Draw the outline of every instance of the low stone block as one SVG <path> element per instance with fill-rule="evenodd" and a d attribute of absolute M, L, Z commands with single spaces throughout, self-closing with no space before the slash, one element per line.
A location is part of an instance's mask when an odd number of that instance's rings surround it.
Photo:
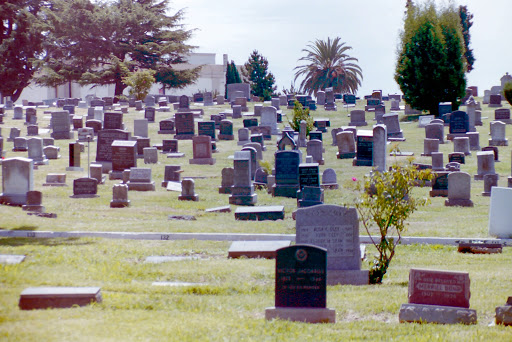
<path fill-rule="evenodd" d="M 477 314 L 475 310 L 466 308 L 433 305 L 413 304 L 402 304 L 399 313 L 399 321 L 402 323 L 406 322 L 427 323 L 450 324 L 464 324 L 468 325 L 477 323 Z"/>
<path fill-rule="evenodd" d="M 268 220 L 275 220 L 284 219 L 285 215 L 284 206 L 258 206 L 254 207 L 240 207 L 236 209 L 235 214 L 235 220 L 253 220 L 257 221 Z"/>
<path fill-rule="evenodd" d="M 99 287 L 34 287 L 23 290 L 20 296 L 19 306 L 21 310 L 43 309 L 52 308 L 69 308 L 75 305 L 84 306 L 94 302 L 102 302 L 102 296 Z"/>

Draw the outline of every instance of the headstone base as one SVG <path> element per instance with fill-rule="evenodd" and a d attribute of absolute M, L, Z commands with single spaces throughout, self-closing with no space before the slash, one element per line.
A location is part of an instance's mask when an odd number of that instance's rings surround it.
<path fill-rule="evenodd" d="M 357 159 L 357 156 L 353 161 L 353 166 L 373 166 L 373 162 L 372 160 L 362 159 Z"/>
<path fill-rule="evenodd" d="M 130 205 L 130 200 L 124 201 L 116 201 L 112 200 L 110 203 L 110 207 L 113 208 L 120 208 L 129 207 Z"/>
<path fill-rule="evenodd" d="M 189 159 L 189 164 L 204 165 L 213 165 L 216 163 L 216 159 L 214 158 L 196 158 L 192 159 Z"/>
<path fill-rule="evenodd" d="M 180 195 L 178 198 L 178 200 L 185 201 L 199 201 L 199 196 L 197 195 Z"/>
<path fill-rule="evenodd" d="M 289 186 L 283 185 L 277 185 L 277 184 L 272 188 L 273 192 L 274 193 L 272 193 L 274 197 L 284 197 L 297 198 L 297 192 L 299 189 L 299 185 L 293 185 Z"/>
<path fill-rule="evenodd" d="M 512 326 L 512 305 L 508 305 L 500 306 L 496 307 L 495 311 L 496 313 L 495 318 L 496 324 L 499 324 L 507 326 Z"/>
<path fill-rule="evenodd" d="M 118 180 L 123 179 L 123 171 L 115 171 L 111 170 L 113 171 L 109 171 L 109 180 Z"/>
<path fill-rule="evenodd" d="M 45 211 L 45 207 L 41 205 L 23 205 L 22 208 L 23 211 L 28 211 L 33 212 L 44 213 Z"/>
<path fill-rule="evenodd" d="M 350 159 L 355 158 L 356 154 L 355 152 L 343 153 L 338 152 L 336 153 L 337 159 Z"/>
<path fill-rule="evenodd" d="M 284 206 L 258 206 L 256 207 L 249 207 L 251 208 L 241 207 L 237 208 L 235 212 L 235 220 L 252 220 L 256 221 L 271 220 L 277 220 L 284 219 L 285 215 Z"/>
<path fill-rule="evenodd" d="M 218 140 L 234 140 L 234 135 L 220 134 L 218 136 Z"/>
<path fill-rule="evenodd" d="M 174 139 L 181 140 L 192 140 L 194 136 L 194 134 L 176 134 L 175 136 L 174 134 Z"/>
<path fill-rule="evenodd" d="M 20 296 L 19 306 L 21 310 L 43 309 L 50 308 L 69 308 L 75 305 L 82 306 L 88 305 L 92 302 L 102 302 L 102 297 L 99 287 L 36 287 L 25 289 Z"/>
<path fill-rule="evenodd" d="M 0 204 L 4 205 L 19 206 L 25 205 L 27 201 L 27 195 L 25 194 L 8 194 L 0 193 Z"/>
<path fill-rule="evenodd" d="M 95 198 L 100 196 L 96 194 L 81 194 L 79 195 L 72 195 L 68 197 L 78 199 L 85 198 Z"/>
<path fill-rule="evenodd" d="M 486 175 L 475 174 L 477 175 L 474 175 L 474 180 L 484 180 L 484 176 Z M 499 180 L 499 175 L 497 174 L 492 175 L 496 177 L 496 180 Z"/>
<path fill-rule="evenodd" d="M 33 160 L 33 165 L 47 165 L 49 164 L 49 160 L 47 159 L 43 159 L 41 160 Z"/>
<path fill-rule="evenodd" d="M 219 194 L 231 194 L 231 187 L 224 187 L 220 186 L 218 189 Z"/>
<path fill-rule="evenodd" d="M 229 196 L 229 204 L 236 205 L 241 205 L 252 206 L 256 204 L 257 200 L 257 194 L 253 194 L 249 195 L 233 195 Z"/>
<path fill-rule="evenodd" d="M 327 269 L 327 285 L 333 286 L 336 285 L 369 285 L 369 270 L 337 270 Z"/>
<path fill-rule="evenodd" d="M 177 132 L 174 130 L 160 130 L 156 133 L 161 134 L 174 134 Z"/>
<path fill-rule="evenodd" d="M 467 137 L 469 136 L 464 133 L 451 133 L 447 134 L 447 140 L 453 140 L 454 138 L 463 137 Z"/>
<path fill-rule="evenodd" d="M 155 183 L 154 181 L 150 182 L 133 182 L 129 181 L 126 183 L 128 187 L 129 192 L 130 191 L 155 191 Z"/>
<path fill-rule="evenodd" d="M 477 315 L 476 310 L 459 307 L 453 307 L 433 305 L 413 304 L 402 304 L 399 314 L 399 320 L 401 323 L 408 322 L 427 323 L 450 324 L 464 324 L 468 325 L 477 323 Z"/>
<path fill-rule="evenodd" d="M 429 194 L 431 198 L 432 197 L 448 197 L 448 190 L 431 190 Z"/>
<path fill-rule="evenodd" d="M 176 152 L 174 153 L 167 153 L 167 158 L 181 158 L 185 156 L 185 153 L 180 152 Z"/>
<path fill-rule="evenodd" d="M 265 309 L 265 316 L 266 320 L 280 319 L 285 320 L 309 323 L 335 323 L 336 313 L 334 309 L 324 308 L 299 308 L 277 307 L 271 307 Z"/>
<path fill-rule="evenodd" d="M 489 139 L 489 146 L 508 146 L 508 139 L 502 140 L 495 140 Z"/>
<path fill-rule="evenodd" d="M 463 199 L 448 199 L 446 200 L 445 201 L 445 206 L 456 206 L 469 207 L 473 207 L 473 203 L 471 200 Z"/>
<path fill-rule="evenodd" d="M 339 184 L 335 183 L 331 183 L 333 184 L 321 184 L 321 188 L 324 189 L 337 189 L 339 188 Z"/>
<path fill-rule="evenodd" d="M 362 122 L 358 121 L 356 122 L 349 122 L 349 124 L 347 125 L 352 126 L 358 127 L 361 126 L 366 126 L 369 124 L 366 121 Z"/>
<path fill-rule="evenodd" d="M 83 171 L 83 168 L 79 167 L 66 167 L 66 171 Z"/>

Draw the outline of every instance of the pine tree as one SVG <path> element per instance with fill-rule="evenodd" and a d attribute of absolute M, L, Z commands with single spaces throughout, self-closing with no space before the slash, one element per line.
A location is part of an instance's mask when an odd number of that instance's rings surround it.
<path fill-rule="evenodd" d="M 231 61 L 232 62 L 227 64 L 226 76 L 225 95 L 226 100 L 228 98 L 227 85 L 230 84 L 237 83 L 241 83 L 241 80 L 240 75 L 236 66 L 233 60 Z"/>
<path fill-rule="evenodd" d="M 200 67 L 186 70 L 177 70 L 172 65 L 186 63 L 186 57 L 194 47 L 184 43 L 191 37 L 192 31 L 182 29 L 183 12 L 179 11 L 173 15 L 167 14 L 169 0 L 117 0 L 109 2 L 93 2 L 89 0 L 54 0 L 52 10 L 48 12 L 47 21 L 49 28 L 47 43 L 47 55 L 43 62 L 46 74 L 37 80 L 39 84 L 46 85 L 61 84 L 70 81 L 77 81 L 83 84 L 103 85 L 115 83 L 115 95 L 120 96 L 127 85 L 121 80 L 131 72 L 140 69 L 150 69 L 155 71 L 155 79 L 165 87 L 182 88 L 194 81 L 198 76 Z"/>
<path fill-rule="evenodd" d="M 464 56 L 466 60 L 466 70 L 468 73 L 472 71 L 475 60 L 475 58 L 473 54 L 473 50 L 469 48 L 470 42 L 470 34 L 469 30 L 473 24 L 472 20 L 474 15 L 468 11 L 467 6 L 459 6 L 459 12 L 460 22 L 462 26 L 462 35 L 463 33 L 465 51 Z"/>
<path fill-rule="evenodd" d="M 276 89 L 274 85 L 275 81 L 273 74 L 268 71 L 268 62 L 266 58 L 259 54 L 257 50 L 254 50 L 249 57 L 248 62 L 244 64 L 244 76 L 251 85 L 251 95 L 257 96 L 266 101 L 270 100 L 273 93 Z"/>

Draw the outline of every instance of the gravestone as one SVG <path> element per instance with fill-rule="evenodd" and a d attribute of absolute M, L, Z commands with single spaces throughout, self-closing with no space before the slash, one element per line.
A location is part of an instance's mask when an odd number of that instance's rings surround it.
<path fill-rule="evenodd" d="M 386 163 L 387 159 L 387 127 L 384 125 L 375 125 L 373 129 L 373 140 L 372 161 L 372 165 L 377 172 L 383 172 L 387 171 Z"/>
<path fill-rule="evenodd" d="M 279 130 L 277 126 L 277 110 L 275 107 L 269 106 L 268 107 L 264 107 L 262 108 L 261 117 L 261 121 L 260 126 L 269 126 L 271 130 L 271 135 L 276 135 L 280 134 Z"/>
<path fill-rule="evenodd" d="M 122 130 L 124 129 L 123 120 L 123 115 L 122 113 L 114 112 L 105 112 L 104 114 L 103 129 L 115 129 Z"/>
<path fill-rule="evenodd" d="M 50 145 L 49 146 L 45 146 L 43 149 L 43 152 L 47 159 L 58 159 L 62 156 L 59 155 L 60 148 L 56 146 Z"/>
<path fill-rule="evenodd" d="M 221 140 L 234 140 L 233 129 L 233 122 L 229 120 L 225 119 L 224 119 L 220 121 L 219 128 L 219 132 L 218 139 Z"/>
<path fill-rule="evenodd" d="M 14 107 L 13 120 L 22 120 L 23 118 L 23 106 L 17 105 L 15 106 Z"/>
<path fill-rule="evenodd" d="M 314 246 L 306 245 L 295 245 L 289 247 L 281 248 L 276 251 L 275 300 L 275 307 L 270 307 L 265 310 L 265 316 L 266 320 L 271 320 L 277 318 L 285 320 L 296 321 L 311 323 L 335 323 L 335 310 L 326 308 L 326 266 L 327 252 L 325 249 Z"/>
<path fill-rule="evenodd" d="M 437 139 L 424 139 L 424 152 L 420 155 L 425 156 L 432 156 L 432 153 L 439 152 L 439 140 Z"/>
<path fill-rule="evenodd" d="M 201 121 L 199 122 L 198 123 L 198 136 L 208 136 L 211 138 L 211 142 L 216 140 L 216 135 L 215 122 L 213 121 Z"/>
<path fill-rule="evenodd" d="M 28 156 L 28 158 L 33 160 L 33 165 L 48 165 L 48 160 L 44 154 L 43 145 L 43 139 L 41 138 L 35 137 L 27 140 Z"/>
<path fill-rule="evenodd" d="M 415 322 L 430 323 L 453 324 L 476 324 L 477 320 L 477 315 L 475 310 L 469 309 L 470 289 L 470 283 L 469 274 L 465 272 L 417 269 L 411 269 L 409 275 L 408 304 L 402 304 L 399 314 L 399 318 L 400 322 Z"/>
<path fill-rule="evenodd" d="M 72 119 L 73 129 L 75 131 L 81 128 L 83 128 L 83 118 L 84 117 L 75 115 Z"/>
<path fill-rule="evenodd" d="M 450 124 L 449 129 L 448 140 L 451 140 L 456 137 L 465 136 L 466 133 L 469 132 L 469 118 L 466 112 L 460 111 L 453 111 L 450 116 Z"/>
<path fill-rule="evenodd" d="M 453 144 L 454 152 L 463 153 L 466 155 L 471 155 L 470 148 L 470 141 L 468 137 L 455 137 L 453 140 Z"/>
<path fill-rule="evenodd" d="M 471 178 L 469 174 L 465 172 L 451 172 L 448 176 L 448 198 L 445 202 L 445 206 L 454 206 L 473 207 L 473 203 L 471 200 Z"/>
<path fill-rule="evenodd" d="M 258 160 L 258 151 L 254 146 L 260 144 L 254 143 L 250 143 L 252 144 L 247 144 L 243 146 L 242 151 L 246 151 L 250 152 L 250 161 L 251 169 L 250 167 L 251 173 L 251 180 L 254 180 L 254 176 L 257 168 L 259 167 Z"/>
<path fill-rule="evenodd" d="M 211 137 L 202 135 L 192 137 L 193 143 L 193 158 L 188 160 L 190 164 L 210 165 L 214 165 L 216 161 L 212 156 L 212 150 Z"/>
<path fill-rule="evenodd" d="M 9 158 L 2 160 L 1 167 L 2 165 L 2 189 L 3 191 L 0 195 L 0 204 L 3 204 L 17 206 L 21 206 L 27 203 L 27 192 L 34 190 L 33 160 L 26 158 L 16 157 L 14 158 Z"/>
<path fill-rule="evenodd" d="M 36 125 L 37 123 L 37 111 L 35 107 L 27 107 L 25 111 L 25 124 L 29 124 Z"/>
<path fill-rule="evenodd" d="M 101 129 L 102 131 L 102 123 L 100 120 L 96 120 L 94 119 L 92 120 L 87 120 L 86 123 L 86 127 L 88 128 L 92 128 L 94 133 L 94 135 L 98 135 L 98 133 Z"/>
<path fill-rule="evenodd" d="M 242 96 L 248 100 L 250 100 L 250 84 L 246 83 L 230 83 L 232 84 L 227 84 L 227 93 L 228 101 L 230 102 L 234 101 L 236 97 L 241 96 Z M 237 92 L 241 92 L 242 93 L 237 93 Z"/>
<path fill-rule="evenodd" d="M 131 167 L 129 175 L 129 181 L 126 183 L 129 191 L 155 191 L 155 183 L 152 179 L 152 173 L 150 168 L 143 168 Z"/>
<path fill-rule="evenodd" d="M 231 194 L 231 189 L 234 184 L 234 168 L 227 167 L 222 169 L 221 174 L 221 185 L 218 189 L 219 194 Z"/>
<path fill-rule="evenodd" d="M 225 99 L 223 95 L 217 95 L 216 100 L 216 104 L 219 105 L 224 105 Z"/>
<path fill-rule="evenodd" d="M 432 170 L 437 171 L 443 171 L 445 170 L 444 165 L 444 156 L 443 152 L 433 152 L 431 153 L 432 161 Z"/>
<path fill-rule="evenodd" d="M 425 127 L 429 124 L 434 120 L 435 120 L 435 116 L 433 115 L 423 115 L 418 118 L 418 127 L 421 128 Z"/>
<path fill-rule="evenodd" d="M 15 152 L 24 152 L 28 151 L 27 138 L 25 137 L 17 137 L 15 138 L 14 139 L 13 147 L 12 151 Z"/>
<path fill-rule="evenodd" d="M 497 174 L 486 174 L 483 176 L 484 186 L 484 191 L 482 192 L 482 196 L 484 196 L 489 197 L 491 194 L 492 188 L 497 186 L 498 184 L 499 175 Z"/>
<path fill-rule="evenodd" d="M 321 186 L 324 189 L 338 189 L 337 177 L 336 174 L 335 170 L 331 168 L 328 168 L 323 171 L 322 175 L 322 179 Z"/>
<path fill-rule="evenodd" d="M 507 124 L 512 124 L 512 122 L 510 114 L 510 109 L 508 108 L 503 108 L 499 109 L 496 109 L 495 112 L 495 121 L 499 121 L 503 122 Z"/>
<path fill-rule="evenodd" d="M 52 130 L 51 137 L 55 139 L 72 139 L 74 135 L 70 127 L 70 117 L 68 111 L 60 111 L 56 112 L 51 112 L 51 124 Z"/>
<path fill-rule="evenodd" d="M 489 98 L 489 107 L 500 107 L 503 105 L 501 104 L 502 98 L 500 94 L 496 95 L 495 94 L 491 94 Z"/>
<path fill-rule="evenodd" d="M 431 122 L 431 123 L 425 126 L 425 137 L 428 139 L 438 139 L 440 144 L 444 144 L 444 125 L 441 123 L 437 123 Z"/>
<path fill-rule="evenodd" d="M 102 296 L 99 287 L 31 287 L 23 290 L 20 295 L 19 306 L 20 310 L 46 309 L 51 308 L 71 308 L 77 306 L 85 306 L 95 302 L 102 302 Z"/>
<path fill-rule="evenodd" d="M 180 183 L 180 188 L 181 186 L 181 174 L 183 171 L 180 165 L 165 165 L 164 174 L 164 179 L 161 184 L 162 187 L 167 187 L 168 183 L 171 182 Z"/>
<path fill-rule="evenodd" d="M 319 167 L 318 163 L 303 163 L 299 165 L 299 187 L 300 189 L 306 186 L 313 187 L 320 187 Z"/>
<path fill-rule="evenodd" d="M 291 151 L 277 151 L 275 154 L 275 180 L 276 182 L 272 189 L 273 196 L 282 197 L 287 197 L 296 198 L 297 194 L 297 190 L 299 190 L 299 176 L 300 152 L 296 149 Z"/>
<path fill-rule="evenodd" d="M 496 174 L 495 169 L 494 152 L 490 151 L 482 151 L 477 153 L 477 174 L 473 176 L 475 180 L 483 180 L 484 176 L 490 174 Z"/>
<path fill-rule="evenodd" d="M 112 130 L 102 130 L 98 132 L 97 144 L 96 161 L 97 164 L 101 164 L 103 167 L 103 172 L 108 173 L 112 168 L 112 143 L 116 140 L 125 140 L 125 141 L 130 139 L 130 133 L 126 131 L 120 130 Z"/>
<path fill-rule="evenodd" d="M 135 119 L 134 122 L 134 136 L 137 137 L 147 138 L 149 137 L 148 132 L 148 120 L 146 119 Z"/>
<path fill-rule="evenodd" d="M 78 136 L 77 141 L 80 142 L 94 141 L 95 140 L 94 136 L 95 136 L 93 128 L 87 127 L 85 128 L 79 128 L 77 134 Z"/>
<path fill-rule="evenodd" d="M 234 171 L 233 184 L 231 188 L 231 194 L 229 197 L 229 204 L 242 205 L 254 205 L 257 201 L 257 194 L 254 193 L 254 185 L 252 184 L 251 155 L 251 151 L 237 151 L 234 156 L 233 167 Z"/>
<path fill-rule="evenodd" d="M 7 138 L 7 141 L 14 141 L 15 138 L 20 137 L 21 130 L 19 128 L 13 127 L 10 129 L 9 138 Z"/>
<path fill-rule="evenodd" d="M 363 110 L 352 110 L 350 113 L 350 119 L 349 126 L 353 126 L 357 127 L 362 126 L 366 126 L 369 124 L 366 122 L 365 115 L 365 111 Z"/>
<path fill-rule="evenodd" d="M 469 146 L 471 151 L 478 151 L 480 150 L 479 139 L 479 132 L 470 132 L 466 133 L 466 136 L 469 140 Z"/>
<path fill-rule="evenodd" d="M 303 186 L 297 193 L 297 208 L 303 208 L 323 204 L 324 202 L 324 190 L 318 186 Z"/>
<path fill-rule="evenodd" d="M 327 249 L 327 284 L 332 285 L 343 284 L 364 285 L 369 283 L 369 270 L 361 270 L 361 257 L 359 239 L 359 222 L 356 209 L 333 205 L 328 205 L 325 204 L 312 207 L 298 209 L 296 213 L 296 244 L 309 244 L 318 246 Z"/>
<path fill-rule="evenodd" d="M 448 197 L 448 176 L 450 172 L 446 172 L 440 171 L 442 172 L 437 172 L 434 174 L 434 178 L 432 181 L 432 189 L 430 192 L 430 197 Z"/>
<path fill-rule="evenodd" d="M 501 306 L 497 306 L 495 309 L 495 323 L 500 325 L 507 326 L 511 326 L 512 324 L 512 297 L 509 296 L 506 304 Z"/>
<path fill-rule="evenodd" d="M 250 136 L 249 129 L 245 128 L 240 128 L 238 131 L 238 140 L 237 145 L 240 146 L 244 145 L 245 144 L 251 142 L 250 140 Z"/>
<path fill-rule="evenodd" d="M 182 189 L 181 195 L 177 198 L 180 200 L 194 201 L 198 201 L 199 200 L 199 196 L 195 193 L 195 183 L 193 179 L 189 178 L 186 178 L 181 181 Z"/>
<path fill-rule="evenodd" d="M 113 198 L 110 202 L 110 207 L 113 208 L 122 208 L 130 206 L 130 200 L 128 200 L 128 186 L 125 184 L 117 184 L 113 185 Z"/>
<path fill-rule="evenodd" d="M 325 91 L 325 102 L 324 109 L 327 111 L 337 111 L 337 107 L 335 103 L 334 93 L 332 88 L 326 88 Z"/>
<path fill-rule="evenodd" d="M 143 149 L 144 163 L 147 164 L 157 164 L 158 162 L 158 151 L 156 147 L 146 147 Z"/>
<path fill-rule="evenodd" d="M 98 197 L 97 192 L 97 180 L 94 178 L 78 178 L 73 181 L 73 194 L 70 198 L 89 198 Z"/>
<path fill-rule="evenodd" d="M 81 168 L 81 144 L 79 143 L 70 143 L 69 146 L 69 166 L 65 168 L 68 171 L 83 171 L 83 168 Z"/>
<path fill-rule="evenodd" d="M 374 148 L 373 139 L 373 131 L 367 130 L 360 130 L 357 132 L 356 143 L 357 146 L 356 151 L 356 156 L 353 162 L 353 166 L 373 166 L 373 146 Z"/>
<path fill-rule="evenodd" d="M 336 155 L 338 159 L 353 159 L 356 155 L 355 141 L 353 132 L 349 131 L 343 131 L 335 135 L 338 149 L 338 151 Z"/>
<path fill-rule="evenodd" d="M 189 112 L 185 112 L 181 113 L 175 113 L 175 119 L 176 135 L 173 137 L 178 140 L 191 139 L 195 136 L 195 129 L 193 113 Z"/>
<path fill-rule="evenodd" d="M 312 156 L 313 162 L 317 163 L 321 165 L 324 165 L 323 152 L 323 144 L 321 140 L 311 139 L 313 140 L 308 141 L 307 144 L 306 149 L 307 151 L 307 155 Z"/>
<path fill-rule="evenodd" d="M 403 132 L 400 127 L 399 118 L 398 114 L 387 114 L 383 115 L 383 123 L 386 127 L 387 136 L 388 140 L 393 141 L 402 141 L 406 140 L 403 137 Z"/>
<path fill-rule="evenodd" d="M 324 91 L 318 91 L 316 95 L 317 100 L 317 104 L 320 105 L 325 105 L 326 95 Z"/>
<path fill-rule="evenodd" d="M 176 133 L 174 125 L 174 121 L 171 119 L 167 119 L 159 122 L 159 128 L 158 134 L 174 134 Z"/>
<path fill-rule="evenodd" d="M 512 227 L 510 223 L 512 220 L 512 212 L 509 207 L 509 204 L 512 199 L 512 188 L 508 187 L 494 187 L 491 193 L 488 229 L 489 235 L 502 239 L 508 239 L 512 238 Z"/>
<path fill-rule="evenodd" d="M 43 186 L 67 186 L 66 181 L 66 174 L 64 173 L 60 174 L 52 173 L 46 175 L 46 183 L 43 184 Z"/>
<path fill-rule="evenodd" d="M 508 146 L 508 140 L 506 137 L 506 125 L 504 122 L 498 121 L 494 121 L 490 123 L 490 133 L 491 137 L 489 140 L 489 146 Z"/>

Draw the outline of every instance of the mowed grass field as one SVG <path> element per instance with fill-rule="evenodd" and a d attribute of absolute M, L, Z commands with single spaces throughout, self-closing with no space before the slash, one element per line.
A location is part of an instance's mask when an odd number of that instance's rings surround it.
<path fill-rule="evenodd" d="M 122 341 L 168 340 L 172 341 L 309 340 L 486 340 L 511 340 L 511 328 L 489 325 L 494 320 L 494 308 L 505 303 L 512 290 L 510 265 L 511 251 L 507 247 L 502 254 L 488 255 L 459 254 L 453 246 L 420 245 L 400 246 L 382 285 L 328 287 L 327 306 L 337 310 L 337 323 L 316 325 L 281 321 L 267 322 L 264 318 L 265 308 L 274 305 L 274 261 L 255 259 L 230 260 L 226 257 L 230 242 L 194 241 L 143 241 L 92 239 L 54 239 L 0 238 L 0 254 L 24 254 L 28 258 L 19 265 L 0 265 L 0 339 L 8 341 L 57 341 L 81 340 Z M 169 159 L 160 154 L 158 164 L 146 165 L 139 158 L 138 167 L 151 167 L 156 187 L 155 192 L 129 192 L 131 207 L 111 210 L 112 186 L 118 182 L 108 180 L 97 188 L 99 197 L 91 199 L 71 199 L 73 179 L 86 176 L 87 172 L 65 172 L 68 162 L 68 141 L 56 140 L 62 158 L 34 171 L 34 188 L 43 192 L 43 204 L 48 212 L 57 213 L 56 220 L 30 216 L 17 207 L 0 206 L 0 230 L 163 232 L 268 233 L 295 234 L 295 223 L 290 216 L 296 208 L 296 199 L 269 196 L 265 190 L 257 190 L 259 205 L 285 205 L 285 220 L 256 222 L 236 221 L 233 213 L 205 213 L 205 209 L 228 205 L 228 195 L 218 194 L 222 168 L 234 166 L 231 157 L 240 148 L 235 141 L 217 141 L 216 165 L 190 165 L 187 160 L 192 157 L 192 141 L 179 141 L 179 150 L 187 155 L 180 159 Z M 407 302 L 408 272 L 412 267 L 462 271 L 469 272 L 471 280 L 471 308 L 478 310 L 477 326 L 457 326 L 398 324 L 398 312 L 401 304 Z M 432 198 L 431 203 L 412 214 L 406 236 L 422 236 L 488 238 L 489 198 L 482 196 L 483 181 L 472 181 L 473 208 L 444 207 L 444 198 Z M 80 308 L 26 311 L 18 310 L 19 295 L 25 288 L 35 286 L 100 286 L 103 294 L 103 303 Z M 369 173 L 370 167 L 352 167 L 352 160 L 337 160 L 330 132 L 324 134 L 325 164 L 319 169 L 333 168 L 338 175 L 339 190 L 325 190 L 325 203 L 341 205 L 353 203 L 354 195 L 347 184 Z M 194 177 L 199 202 L 178 201 L 179 194 L 160 187 L 165 165 L 182 165 L 182 177 Z M 399 144 L 401 151 L 414 152 L 415 162 L 430 164 L 430 158 L 420 156 L 423 151 L 424 129 L 417 127 L 417 122 L 400 122 L 406 141 Z M 330 118 L 331 128 L 349 125 L 348 111 L 339 104 L 337 113 L 320 110 L 310 113 L 316 118 Z M 495 165 L 500 177 L 499 186 L 506 186 L 511 172 L 510 147 L 499 147 L 500 162 Z M 494 118 L 494 109 L 482 105 L 483 126 L 477 126 L 480 136 L 480 146 L 487 146 L 489 124 Z M 158 121 L 170 117 L 173 113 L 157 113 L 156 122 L 148 124 L 152 145 L 173 135 L 158 135 Z M 66 173 L 68 187 L 42 187 L 48 173 Z M 11 127 L 19 127 L 25 136 L 26 128 L 21 121 L 12 121 L 12 110 L 1 127 L 5 140 Z M 146 257 L 155 255 L 192 257 L 159 264 L 145 263 Z M 144 116 L 132 108 L 124 117 L 126 129 L 133 132 L 133 120 Z M 272 141 L 266 141 L 265 160 L 273 163 L 277 140 L 274 136 Z M 473 176 L 477 171 L 475 150 L 461 169 Z M 27 152 L 11 152 L 13 142 L 3 142 L 8 157 L 27 157 Z M 229 106 L 200 107 L 205 110 L 204 120 Z M 39 129 L 48 126 L 50 116 L 38 109 Z M 193 215 L 196 221 L 167 220 L 170 214 Z M 158 281 L 194 283 L 188 286 L 153 286 Z M 415 188 L 415 195 L 427 198 L 430 188 Z M 448 142 L 439 148 L 446 155 L 453 150 L 453 144 Z M 96 142 L 90 144 L 90 161 L 95 160 Z M 81 161 L 85 171 L 88 158 L 86 145 Z M 388 164 L 406 161 L 403 157 L 389 157 Z M 373 113 L 366 113 L 369 126 L 358 129 L 371 129 Z M 235 136 L 243 121 L 237 118 L 234 122 Z M 370 259 L 375 250 L 367 245 L 367 254 Z M 283 113 L 291 117 L 291 110 L 282 107 Z M 364 108 L 364 101 L 358 101 L 357 109 Z M 85 109 L 77 109 L 78 115 L 86 115 Z"/>

